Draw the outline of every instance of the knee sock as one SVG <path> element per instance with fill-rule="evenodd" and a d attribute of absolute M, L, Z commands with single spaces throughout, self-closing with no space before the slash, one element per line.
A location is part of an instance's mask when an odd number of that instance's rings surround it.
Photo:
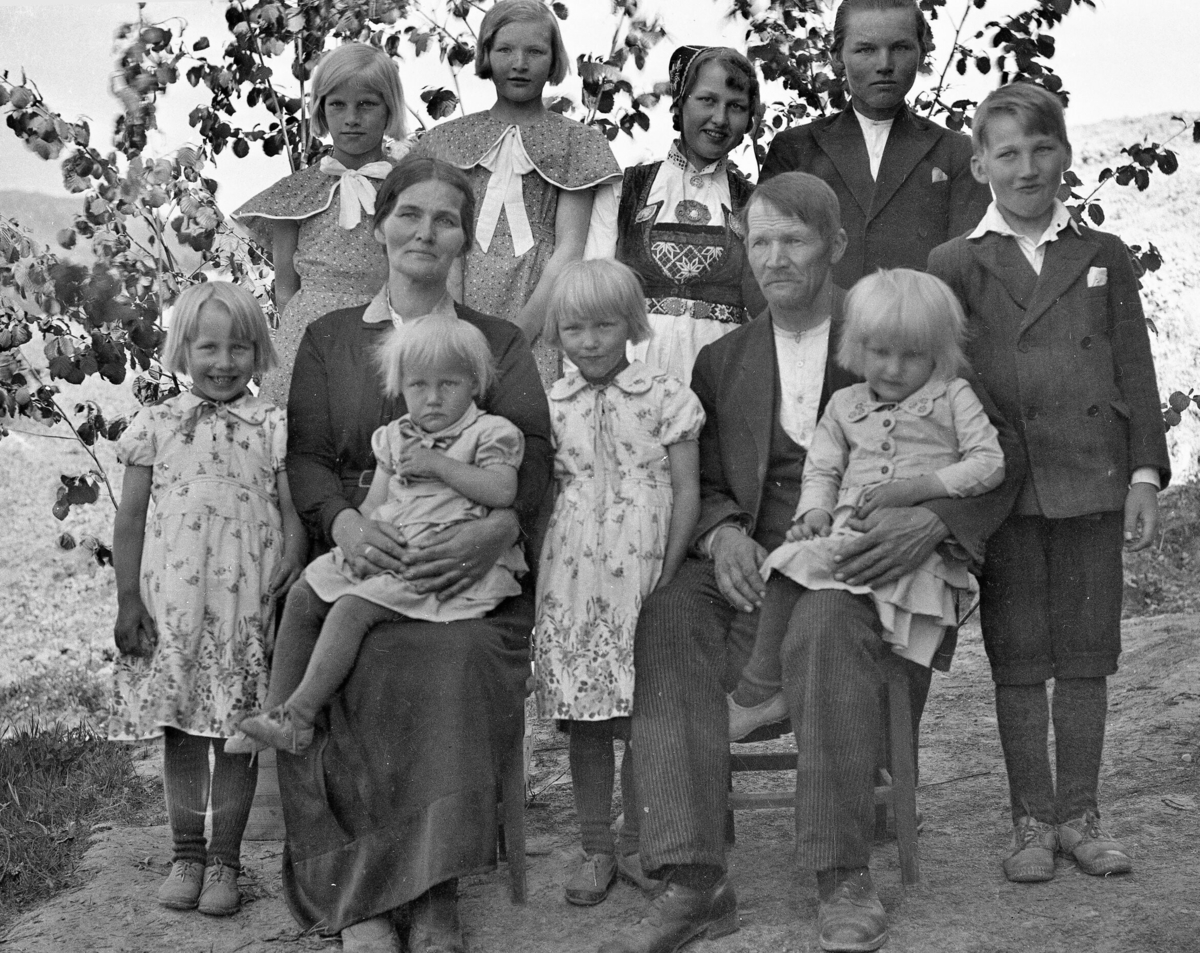
<path fill-rule="evenodd" d="M 167 726 L 164 730 L 164 786 L 168 816 L 173 838 L 173 861 L 186 861 L 202 863 L 206 862 L 205 817 L 208 800 L 210 779 L 208 753 L 210 739 L 189 734 Z"/>
<path fill-rule="evenodd" d="M 1045 682 L 1032 685 L 995 685 L 997 721 L 1009 782 L 1011 807 L 1014 822 L 1025 815 L 1046 823 L 1056 823 L 1054 789 L 1050 768 L 1048 748 L 1049 712 Z"/>
<path fill-rule="evenodd" d="M 632 743 L 625 740 L 621 766 L 621 791 L 624 820 L 619 836 L 618 850 L 621 855 L 628 855 L 638 852 L 641 814 L 641 808 L 637 795 L 633 763 Z"/>
<path fill-rule="evenodd" d="M 792 611 L 804 589 L 788 577 L 774 572 L 768 582 L 765 598 L 759 619 L 752 653 L 733 693 L 733 699 L 739 706 L 748 707 L 763 703 L 780 691 L 782 684 L 782 665 L 780 653 Z"/>
<path fill-rule="evenodd" d="M 569 759 L 576 810 L 582 836 L 582 845 L 586 854 L 602 853 L 611 854 L 615 851 L 610 827 L 615 768 L 612 725 L 609 721 L 592 722 L 572 720 L 570 724 L 569 745 Z"/>
<path fill-rule="evenodd" d="M 301 683 L 331 605 L 321 600 L 302 577 L 288 593 L 278 629 L 272 659 L 267 698 L 263 706 L 267 711 L 287 700 Z"/>
<path fill-rule="evenodd" d="M 1106 678 L 1056 679 L 1053 694 L 1052 713 L 1055 737 L 1056 763 L 1056 810 L 1058 823 L 1068 822 L 1098 808 L 1098 781 L 1104 742 L 1107 701 Z"/>
<path fill-rule="evenodd" d="M 240 870 L 240 845 L 250 811 L 256 786 L 258 770 L 257 760 L 248 755 L 225 754 L 223 740 L 213 740 L 215 754 L 211 793 L 213 824 L 208 856 L 213 863 L 218 860 L 225 865 Z"/>

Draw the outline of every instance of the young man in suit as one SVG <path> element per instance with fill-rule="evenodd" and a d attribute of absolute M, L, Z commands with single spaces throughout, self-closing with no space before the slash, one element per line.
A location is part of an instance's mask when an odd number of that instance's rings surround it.
<path fill-rule="evenodd" d="M 842 224 L 848 236 L 847 252 L 833 268 L 835 284 L 848 290 L 858 278 L 881 267 L 925 268 L 929 252 L 939 244 L 976 226 L 991 199 L 987 187 L 975 180 L 970 171 L 971 144 L 969 138 L 914 114 L 905 102 L 929 46 L 929 27 L 915 0 L 843 0 L 835 16 L 833 58 L 836 71 L 843 73 L 852 104 L 844 111 L 780 133 L 773 139 L 761 172 L 760 182 L 786 171 L 804 171 L 818 176 L 832 187 L 840 203 Z"/>
<path fill-rule="evenodd" d="M 1062 106 L 1054 95 L 1040 86 L 1019 82 L 992 92 L 975 113 L 973 172 L 996 196 L 976 230 L 933 250 L 928 270 L 947 282 L 962 300 L 969 324 L 967 355 L 1006 418 L 1017 423 L 1030 466 L 1012 514 L 988 542 L 981 592 L 981 624 L 994 679 L 998 725 L 1009 779 L 1014 836 L 1002 869 L 1010 881 L 1051 880 L 1056 849 L 1071 857 L 1083 872 L 1099 876 L 1128 872 L 1133 865 L 1121 844 L 1099 827 L 1098 788 L 1106 715 L 1106 677 L 1115 672 L 1120 651 L 1122 544 L 1135 551 L 1151 544 L 1157 525 L 1157 491 L 1169 480 L 1170 468 L 1147 329 L 1128 252 L 1118 238 L 1079 225 L 1056 196 L 1072 157 Z M 1047 754 L 1050 710 L 1045 682 L 1054 678 L 1055 780 Z"/>

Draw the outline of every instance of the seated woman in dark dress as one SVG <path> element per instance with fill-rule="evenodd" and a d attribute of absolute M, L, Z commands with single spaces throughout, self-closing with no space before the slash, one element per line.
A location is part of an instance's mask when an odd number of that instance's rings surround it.
<path fill-rule="evenodd" d="M 318 553 L 337 545 L 360 576 L 393 570 L 448 599 L 478 578 L 531 527 L 549 481 L 551 455 L 547 404 L 528 344 L 516 326 L 455 304 L 446 292 L 447 272 L 471 240 L 475 201 L 464 173 L 438 160 L 409 157 L 392 170 L 378 193 L 374 236 L 388 251 L 389 281 L 369 305 L 328 314 L 309 326 L 299 349 L 290 388 L 288 470 L 294 498 Z M 289 906 L 300 923 L 341 935 L 346 951 L 399 951 L 392 915 L 407 913 L 409 949 L 451 951 L 464 949 L 457 909 L 457 878 L 495 863 L 497 766 L 520 732 L 533 617 L 532 580 L 521 595 L 510 598 L 484 619 L 447 623 L 407 621 L 376 626 L 364 640 L 355 669 L 318 722 L 314 743 L 300 756 L 280 753 L 279 770 L 286 828 L 284 883 Z M 453 315 L 478 327 L 489 341 L 498 376 L 480 409 L 507 418 L 523 432 L 526 448 L 515 506 L 451 528 L 429 546 L 409 547 L 394 527 L 366 519 L 356 510 L 372 480 L 371 433 L 407 412 L 403 398 L 386 398 L 373 351 L 394 326 L 432 314 Z M 285 642 L 297 649 L 276 653 L 268 707 L 298 685 L 312 646 L 291 632 Z M 281 626 L 295 628 L 302 613 L 289 600 Z"/>

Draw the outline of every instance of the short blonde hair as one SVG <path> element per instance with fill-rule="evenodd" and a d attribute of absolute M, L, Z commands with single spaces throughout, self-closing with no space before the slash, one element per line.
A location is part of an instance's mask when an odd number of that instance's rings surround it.
<path fill-rule="evenodd" d="M 865 370 L 865 350 L 869 341 L 881 339 L 931 353 L 935 359 L 934 377 L 950 380 L 968 366 L 962 347 L 965 339 L 966 323 L 962 306 L 951 289 L 938 277 L 912 269 L 898 268 L 889 270 L 881 269 L 860 279 L 846 295 L 844 310 L 844 321 L 837 353 L 838 362 L 848 370 L 861 376 Z"/>
<path fill-rule="evenodd" d="M 475 72 L 482 79 L 492 79 L 490 57 L 496 34 L 508 24 L 531 22 L 545 25 L 549 29 L 552 52 L 552 61 L 548 81 L 550 85 L 557 85 L 563 81 L 569 70 L 569 57 L 565 48 L 556 16 L 541 0 L 499 0 L 485 15 L 481 23 L 475 57 Z"/>
<path fill-rule="evenodd" d="M 617 314 L 625 320 L 628 341 L 636 344 L 648 339 L 652 334 L 647 315 L 642 286 L 636 274 L 626 265 L 614 259 L 575 260 L 564 267 L 554 288 L 547 306 L 547 315 L 542 337 L 545 344 L 562 349 L 559 322 L 563 318 L 602 314 Z"/>
<path fill-rule="evenodd" d="M 195 340 L 200 316 L 207 309 L 216 307 L 231 315 L 235 337 L 253 342 L 255 348 L 254 367 L 256 373 L 261 374 L 279 365 L 279 358 L 270 338 L 270 330 L 261 306 L 251 293 L 233 283 L 225 281 L 205 281 L 187 288 L 175 302 L 161 359 L 163 366 L 172 373 L 189 373 L 187 365 L 187 350 L 190 343 Z"/>
<path fill-rule="evenodd" d="M 1068 136 L 1063 105 L 1059 97 L 1044 87 L 1027 81 L 1018 81 L 993 90 L 977 108 L 972 121 L 972 139 L 974 154 L 979 155 L 987 149 L 988 128 L 997 116 L 1006 115 L 1016 120 L 1024 133 L 1046 135 L 1056 140 L 1067 149 L 1071 148 Z"/>
<path fill-rule="evenodd" d="M 381 96 L 389 113 L 386 134 L 397 141 L 407 137 L 404 93 L 396 64 L 383 50 L 368 44 L 353 42 L 338 47 L 324 54 L 320 59 L 312 77 L 313 125 L 314 134 L 319 138 L 329 133 L 325 110 L 325 97 L 337 87 L 347 82 L 372 90 Z"/>
<path fill-rule="evenodd" d="M 438 366 L 454 365 L 466 370 L 476 382 L 480 399 L 485 395 L 495 380 L 493 355 L 485 335 L 475 325 L 456 317 L 431 316 L 406 322 L 393 330 L 379 347 L 376 355 L 384 381 L 385 392 L 393 398 L 402 395 L 406 374 Z"/>

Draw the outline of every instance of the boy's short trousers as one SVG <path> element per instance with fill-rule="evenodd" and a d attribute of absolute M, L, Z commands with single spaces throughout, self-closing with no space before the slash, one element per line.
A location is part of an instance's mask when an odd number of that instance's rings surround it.
<path fill-rule="evenodd" d="M 1120 650 L 1120 627 L 1123 586 L 1122 552 L 1124 516 L 1120 511 L 1060 519 L 1032 516 L 1010 516 L 987 542 L 984 572 L 981 582 L 981 627 L 995 683 L 1007 685 L 1037 684 L 1052 678 L 1091 678 L 1115 674 Z"/>

